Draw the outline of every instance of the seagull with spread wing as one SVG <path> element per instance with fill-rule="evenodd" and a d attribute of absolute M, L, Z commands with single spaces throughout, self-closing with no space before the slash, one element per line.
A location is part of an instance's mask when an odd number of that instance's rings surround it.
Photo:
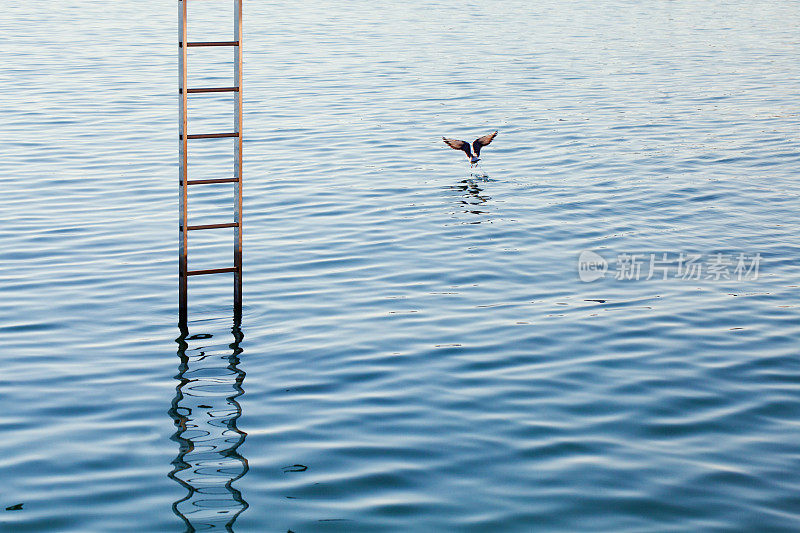
<path fill-rule="evenodd" d="M 472 150 L 474 150 L 474 156 L 470 148 L 470 144 L 462 140 L 450 139 L 442 136 L 444 142 L 453 149 L 464 151 L 470 160 L 471 165 L 475 165 L 480 160 L 479 157 L 481 148 L 490 144 L 497 134 L 499 132 L 495 131 L 494 132 L 481 137 L 472 142 Z"/>

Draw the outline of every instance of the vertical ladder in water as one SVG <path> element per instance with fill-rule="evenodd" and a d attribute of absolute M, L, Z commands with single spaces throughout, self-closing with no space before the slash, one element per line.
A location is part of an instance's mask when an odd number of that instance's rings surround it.
<path fill-rule="evenodd" d="M 232 272 L 234 276 L 234 320 L 237 325 L 241 318 L 242 294 L 242 117 L 242 0 L 234 0 L 234 41 L 187 42 L 187 4 L 189 0 L 178 0 L 179 8 L 179 211 L 180 218 L 179 225 L 179 326 L 185 328 L 188 321 L 188 276 Z M 229 46 L 234 48 L 234 87 L 188 88 L 187 49 L 191 47 L 205 47 Z M 191 93 L 233 92 L 234 103 L 233 133 L 188 134 L 188 97 Z M 195 139 L 223 138 L 234 137 L 234 176 L 229 178 L 207 179 L 189 179 L 188 166 L 188 141 Z M 234 222 L 200 225 L 189 225 L 188 214 L 188 186 L 220 183 L 233 183 L 234 211 Z M 190 231 L 234 227 L 233 267 L 188 271 L 188 237 Z"/>

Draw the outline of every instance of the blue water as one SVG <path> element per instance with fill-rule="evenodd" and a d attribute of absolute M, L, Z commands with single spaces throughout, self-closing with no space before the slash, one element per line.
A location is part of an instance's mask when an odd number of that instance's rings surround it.
<path fill-rule="evenodd" d="M 0 369 L 0 531 L 82 532 L 223 530 L 249 532 L 797 531 L 800 527 L 799 199 L 799 11 L 793 1 L 495 2 L 245 2 L 245 148 L 244 309 L 241 329 L 232 329 L 230 274 L 191 278 L 189 338 L 181 338 L 177 325 L 177 71 L 175 2 L 2 2 L 0 199 Z M 649 253 L 732 258 L 728 279 L 648 276 Z M 229 1 L 190 3 L 190 40 L 228 40 L 231 30 Z M 191 234 L 190 269 L 230 266 L 232 235 L 226 229 Z M 192 141 L 189 170 L 194 178 L 230 176 L 231 141 Z M 230 49 L 190 49 L 191 86 L 229 85 Z M 230 94 L 193 97 L 190 113 L 191 132 L 230 131 Z M 203 186 L 190 193 L 191 220 L 199 224 L 230 221 L 230 186 Z M 441 142 L 442 135 L 470 140 L 496 129 L 499 133 L 477 168 Z M 608 261 L 606 276 L 588 283 L 578 277 L 578 256 L 589 249 Z M 644 257 L 640 279 L 616 279 L 626 253 Z M 760 257 L 758 274 L 738 279 L 733 270 L 738 256 Z"/>

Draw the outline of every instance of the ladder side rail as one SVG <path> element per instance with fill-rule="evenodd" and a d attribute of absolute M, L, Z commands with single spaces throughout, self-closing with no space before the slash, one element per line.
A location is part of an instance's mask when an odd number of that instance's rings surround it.
<path fill-rule="evenodd" d="M 188 86 L 187 63 L 187 47 L 179 45 L 179 172 L 179 180 L 180 184 L 179 203 L 180 234 L 179 239 L 179 326 L 185 328 L 188 320 L 188 162 L 188 113 L 187 90 Z M 178 0 L 178 11 L 179 43 L 187 43 L 187 0 Z"/>
<path fill-rule="evenodd" d="M 242 295 L 242 191 L 243 136 L 242 123 L 243 60 L 242 45 L 243 41 L 242 22 L 242 0 L 234 0 L 234 40 L 239 44 L 234 49 L 234 85 L 240 89 L 234 93 L 234 130 L 240 134 L 234 140 L 234 172 L 237 179 L 234 183 L 234 220 L 237 224 L 234 228 L 234 247 L 233 251 L 234 273 L 234 318 L 238 324 L 241 319 Z"/>

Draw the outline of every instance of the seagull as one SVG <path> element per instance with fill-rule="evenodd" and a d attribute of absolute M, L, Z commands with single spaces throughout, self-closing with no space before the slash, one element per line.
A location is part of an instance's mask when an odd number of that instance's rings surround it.
<path fill-rule="evenodd" d="M 472 142 L 472 148 L 474 151 L 474 156 L 471 151 L 469 143 L 462 140 L 450 139 L 442 136 L 443 141 L 449 146 L 454 149 L 464 151 L 469 159 L 471 166 L 477 164 L 481 148 L 490 144 L 497 134 L 499 132 L 495 131 L 494 132 L 481 137 Z"/>

